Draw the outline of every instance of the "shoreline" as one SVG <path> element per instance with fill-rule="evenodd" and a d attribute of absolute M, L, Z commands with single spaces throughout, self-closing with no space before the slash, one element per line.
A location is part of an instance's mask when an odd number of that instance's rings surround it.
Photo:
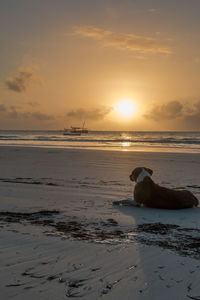
<path fill-rule="evenodd" d="M 120 149 L 116 148 L 116 149 L 109 147 L 108 148 L 104 147 L 83 147 L 82 146 L 78 147 L 59 146 L 37 145 L 19 145 L 15 144 L 15 145 L 4 144 L 0 144 L 0 148 L 2 147 L 15 148 L 19 148 L 48 149 L 61 150 L 80 151 L 92 151 L 97 152 L 95 151 L 108 152 L 112 152 L 137 153 L 162 153 L 183 154 L 189 154 L 187 155 L 194 154 L 200 154 L 200 150 L 198 149 L 191 151 L 191 149 L 185 149 L 181 151 L 180 152 L 180 148 L 175 148 L 147 147 L 139 148 L 140 146 L 137 147 L 137 149 L 124 149 L 123 147 Z"/>

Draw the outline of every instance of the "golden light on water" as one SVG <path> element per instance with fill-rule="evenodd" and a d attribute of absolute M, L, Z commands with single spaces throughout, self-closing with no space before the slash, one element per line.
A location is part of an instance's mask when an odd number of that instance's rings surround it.
<path fill-rule="evenodd" d="M 128 147 L 132 144 L 130 142 L 122 142 L 122 147 Z"/>
<path fill-rule="evenodd" d="M 114 106 L 115 113 L 116 112 L 121 116 L 127 118 L 132 116 L 135 112 L 135 104 L 130 100 L 123 100 L 119 102 Z"/>

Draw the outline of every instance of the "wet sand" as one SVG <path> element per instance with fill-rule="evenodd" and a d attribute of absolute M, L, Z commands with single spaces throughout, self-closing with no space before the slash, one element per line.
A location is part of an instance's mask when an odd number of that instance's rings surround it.
<path fill-rule="evenodd" d="M 2 299 L 64 299 L 74 297 L 84 299 L 176 299 L 198 299 L 200 292 L 199 284 L 200 266 L 199 260 L 200 252 L 200 208 L 196 208 L 176 211 L 131 207 L 124 207 L 113 205 L 114 201 L 132 198 L 133 187 L 128 177 L 133 168 L 137 166 L 145 166 L 154 169 L 153 178 L 155 182 L 170 187 L 180 187 L 190 189 L 199 199 L 200 187 L 199 180 L 200 154 L 195 154 L 128 152 L 28 148 L 16 147 L 0 147 L 0 194 L 1 198 L 0 221 L 0 261 L 2 270 L 0 280 Z"/>

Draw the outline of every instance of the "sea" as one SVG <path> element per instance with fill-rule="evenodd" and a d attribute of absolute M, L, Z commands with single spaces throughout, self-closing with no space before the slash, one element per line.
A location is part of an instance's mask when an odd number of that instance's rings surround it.
<path fill-rule="evenodd" d="M 200 132 L 171 132 L 129 131 L 89 131 L 88 133 L 77 136 L 72 136 L 64 135 L 63 130 L 47 131 L 13 130 L 0 130 L 0 146 L 16 146 L 56 148 L 83 149 L 125 151 L 147 151 L 170 152 L 175 152 L 200 153 Z"/>

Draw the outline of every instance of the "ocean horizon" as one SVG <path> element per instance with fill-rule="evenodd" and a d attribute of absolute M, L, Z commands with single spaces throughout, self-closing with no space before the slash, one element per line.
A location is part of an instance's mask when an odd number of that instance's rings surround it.
<path fill-rule="evenodd" d="M 149 151 L 190 153 L 200 153 L 200 132 L 194 131 L 119 131 L 90 131 L 79 136 L 68 135 L 64 135 L 63 130 L 0 130 L 0 146 L 20 146 L 35 147 L 56 148 L 79 149 L 129 151 Z"/>

